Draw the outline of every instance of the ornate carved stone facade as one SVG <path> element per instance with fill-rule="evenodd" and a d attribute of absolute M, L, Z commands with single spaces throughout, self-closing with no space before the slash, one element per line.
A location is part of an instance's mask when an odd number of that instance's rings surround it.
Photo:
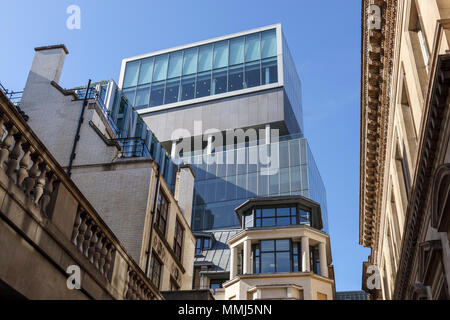
<path fill-rule="evenodd" d="M 450 36 L 450 1 L 435 0 L 363 0 L 362 5 L 362 58 L 360 210 L 360 244 L 371 248 L 371 255 L 363 267 L 363 289 L 379 299 L 414 299 L 424 297 L 434 299 L 449 298 L 450 271 L 447 221 L 450 214 L 444 171 L 450 161 L 449 132 L 448 67 Z M 379 283 L 369 283 L 374 264 L 381 277 Z M 443 222 L 442 227 L 432 220 L 432 212 L 439 212 Z"/>

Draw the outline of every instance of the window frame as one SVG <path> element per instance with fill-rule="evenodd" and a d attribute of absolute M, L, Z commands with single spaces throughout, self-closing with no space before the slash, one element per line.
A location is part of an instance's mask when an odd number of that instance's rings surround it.
<path fill-rule="evenodd" d="M 252 244 L 252 255 L 254 263 L 253 264 L 253 274 L 279 273 L 293 272 L 293 243 L 292 239 L 288 238 L 281 239 L 275 239 L 259 240 L 257 244 Z M 277 269 L 277 254 L 281 253 L 289 253 L 289 271 L 285 271 L 279 272 Z M 262 272 L 262 253 L 269 254 L 273 254 L 274 272 Z M 284 240 L 289 240 L 289 250 L 277 250 L 277 241 L 281 241 Z M 262 242 L 270 242 L 271 240 L 273 243 L 273 250 L 269 250 L 263 251 L 261 247 Z M 258 249 L 259 253 L 256 253 Z"/>
<path fill-rule="evenodd" d="M 148 276 L 153 284 L 159 289 L 160 289 L 161 280 L 162 276 L 163 267 L 164 265 L 155 252 L 152 252 L 152 259 L 150 265 L 149 275 Z M 158 281 L 159 282 L 155 283 L 155 263 L 157 264 L 159 269 L 158 272 Z"/>
<path fill-rule="evenodd" d="M 184 233 L 185 231 L 181 223 L 177 217 L 175 225 L 174 240 L 173 248 L 175 255 L 181 263 L 182 259 L 183 245 L 184 237 Z"/>
<path fill-rule="evenodd" d="M 168 198 L 161 189 L 158 193 L 158 198 L 156 212 L 157 216 L 156 217 L 155 225 L 158 230 L 165 236 L 166 235 L 167 227 L 167 223 L 169 212 L 170 202 L 169 204 Z M 166 205 L 164 207 L 165 216 L 161 215 L 162 211 L 161 206 L 163 202 L 159 200 L 162 199 Z M 163 229 L 161 226 L 163 223 Z"/>

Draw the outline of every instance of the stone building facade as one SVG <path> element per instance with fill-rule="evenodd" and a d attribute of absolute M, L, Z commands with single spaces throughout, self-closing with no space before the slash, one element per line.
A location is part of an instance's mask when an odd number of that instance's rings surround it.
<path fill-rule="evenodd" d="M 37 48 L 20 105 L 29 118 L 29 124 L 96 210 L 143 272 L 148 276 L 159 291 L 184 290 L 192 289 L 193 262 L 195 243 L 195 238 L 190 229 L 194 174 L 188 166 L 179 167 L 176 173 L 176 181 L 173 192 L 161 173 L 162 169 L 159 163 L 150 156 L 132 154 L 128 155 L 124 152 L 123 141 L 119 137 L 107 114 L 96 98 L 81 99 L 74 91 L 64 89 L 58 84 L 65 58 L 68 52 L 64 45 Z"/>
<path fill-rule="evenodd" d="M 361 147 L 360 193 L 360 244 L 371 249 L 371 254 L 363 266 L 363 289 L 371 294 L 376 299 L 450 299 L 450 260 L 449 237 L 450 198 L 449 194 L 450 130 L 449 70 L 450 54 L 450 2 L 446 0 L 363 0 L 362 5 Z"/>

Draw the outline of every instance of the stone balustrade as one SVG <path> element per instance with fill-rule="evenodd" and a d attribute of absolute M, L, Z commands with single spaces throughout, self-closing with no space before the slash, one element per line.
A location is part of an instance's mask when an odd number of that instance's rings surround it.
<path fill-rule="evenodd" d="M 5 171 L 0 176 L 7 181 L 5 189 L 12 195 L 22 193 L 17 199 L 23 199 L 23 208 L 32 207 L 25 211 L 46 232 L 54 239 L 57 244 L 85 269 L 96 282 L 106 291 L 108 296 L 114 299 L 135 299 L 139 300 L 162 299 L 161 295 L 141 269 L 122 246 L 113 233 L 95 210 L 23 119 L 17 110 L 4 94 L 0 92 L 0 170 Z M 73 215 L 59 208 L 68 206 L 67 197 L 59 196 L 61 192 L 68 194 L 75 204 Z M 60 266 L 64 269 L 68 266 Z M 40 213 L 37 217 L 35 212 Z"/>

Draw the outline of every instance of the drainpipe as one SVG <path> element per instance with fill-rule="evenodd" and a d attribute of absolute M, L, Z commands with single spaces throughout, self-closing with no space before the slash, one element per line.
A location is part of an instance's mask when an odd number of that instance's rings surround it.
<path fill-rule="evenodd" d="M 148 270 L 151 260 L 151 255 L 152 239 L 154 224 L 155 215 L 156 211 L 156 207 L 159 194 L 160 184 L 160 177 L 161 175 L 158 164 L 156 164 L 157 168 L 157 176 L 155 192 L 154 200 L 151 213 L 153 213 L 152 214 L 149 239 L 148 245 L 146 253 L 147 255 L 146 260 L 145 273 L 148 278 Z"/>
<path fill-rule="evenodd" d="M 91 79 L 89 79 L 88 84 L 86 90 L 85 97 L 84 97 L 82 109 L 79 120 L 72 150 L 67 171 L 67 175 L 71 178 L 71 173 L 73 162 L 76 156 L 76 150 L 77 144 L 80 138 L 80 134 L 81 126 L 84 120 L 84 115 L 85 109 L 87 105 L 88 96 L 91 82 Z"/>

